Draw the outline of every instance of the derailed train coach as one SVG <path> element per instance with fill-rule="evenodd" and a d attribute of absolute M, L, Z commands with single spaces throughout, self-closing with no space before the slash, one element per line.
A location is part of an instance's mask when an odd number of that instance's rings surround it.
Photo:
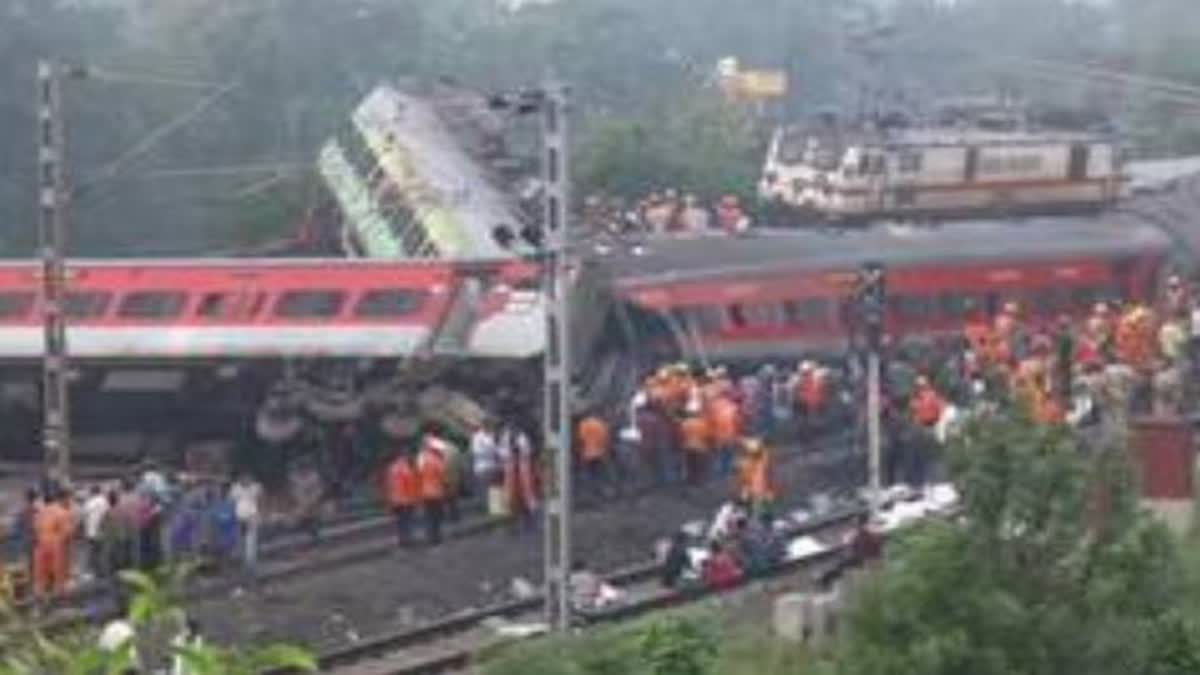
<path fill-rule="evenodd" d="M 1063 316 L 1082 317 L 1099 301 L 1153 301 L 1168 260 L 1170 241 L 1157 228 L 1145 223 L 1042 218 L 1016 221 L 965 222 L 945 227 L 881 225 L 859 230 L 758 233 L 749 237 L 677 239 L 647 243 L 643 255 L 613 261 L 614 288 L 639 342 L 665 357 L 714 362 L 797 357 L 801 353 L 845 353 L 856 333 L 857 316 L 850 302 L 860 266 L 869 261 L 882 263 L 889 273 L 885 331 L 896 340 L 928 340 L 959 335 L 966 319 L 975 313 L 992 314 L 1008 301 L 1019 301 L 1029 322 L 1048 324 Z"/>
<path fill-rule="evenodd" d="M 237 432 L 256 443 L 285 441 L 310 419 L 327 428 L 363 420 L 403 436 L 421 414 L 452 409 L 461 423 L 508 396 L 530 413 L 539 407 L 538 366 L 546 331 L 539 267 L 526 261 L 271 260 L 72 261 L 66 306 L 72 369 L 73 422 L 80 436 L 129 427 L 178 442 Z M 1168 237 L 1144 221 L 1043 219 L 959 223 L 952 227 L 877 226 L 853 231 L 754 232 L 745 236 L 669 237 L 586 256 L 575 272 L 572 336 L 576 359 L 575 390 L 581 404 L 611 403 L 634 383 L 641 369 L 667 359 L 714 363 L 793 359 L 807 353 L 845 354 L 855 335 L 856 317 L 850 301 L 860 265 L 873 260 L 887 267 L 889 296 L 885 329 L 898 341 L 956 336 L 971 313 L 991 313 L 1007 301 L 1018 300 L 1033 324 L 1086 313 L 1098 301 L 1154 300 L 1171 251 Z M 41 341 L 39 268 L 33 261 L 0 265 L 0 421 L 7 429 L 4 451 L 35 452 L 38 445 Z M 454 392 L 479 392 L 473 404 Z M 149 452 L 123 444 L 122 452 Z"/>
<path fill-rule="evenodd" d="M 72 422 L 81 447 L 125 457 L 159 452 L 158 443 L 183 444 L 213 436 L 277 436 L 282 427 L 293 426 L 297 414 L 332 423 L 412 405 L 414 397 L 393 385 L 420 370 L 425 380 L 452 379 L 455 369 L 504 379 L 506 368 L 525 374 L 542 349 L 542 318 L 537 266 L 519 261 L 485 262 L 243 259 L 71 261 L 65 307 L 71 370 Z M 40 362 L 43 346 L 40 266 L 33 261 L 0 264 L 0 419 L 6 430 L 0 451 L 9 456 L 36 453 L 40 431 Z M 254 433 L 263 409 L 287 399 L 288 423 L 265 426 L 265 434 Z"/>

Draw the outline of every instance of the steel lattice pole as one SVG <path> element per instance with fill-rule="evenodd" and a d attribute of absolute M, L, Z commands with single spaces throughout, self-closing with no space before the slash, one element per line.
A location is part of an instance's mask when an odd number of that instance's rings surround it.
<path fill-rule="evenodd" d="M 571 613 L 568 584 L 571 567 L 572 533 L 572 487 L 573 465 L 571 417 L 572 404 L 570 330 L 570 275 L 569 265 L 570 243 L 568 218 L 569 186 L 566 129 L 567 92 L 561 84 L 551 81 L 545 86 L 542 110 L 544 201 L 544 220 L 547 250 L 545 265 L 546 321 L 544 435 L 546 452 L 553 461 L 553 475 L 547 483 L 545 510 L 545 568 L 544 573 L 547 621 L 553 630 L 564 631 L 570 627 Z"/>
<path fill-rule="evenodd" d="M 48 471 L 62 482 L 68 480 L 70 467 L 69 367 L 65 313 L 66 281 L 65 248 L 66 226 L 64 176 L 64 140 L 62 104 L 61 71 L 57 65 L 45 60 L 38 63 L 37 83 L 39 237 L 42 261 L 42 303 L 44 338 L 43 377 L 43 443 Z"/>

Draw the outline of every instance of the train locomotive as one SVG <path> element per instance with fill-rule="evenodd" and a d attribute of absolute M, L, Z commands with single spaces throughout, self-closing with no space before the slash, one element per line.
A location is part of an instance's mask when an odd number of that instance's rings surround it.
<path fill-rule="evenodd" d="M 882 218 L 946 218 L 997 215 L 1097 212 L 1115 203 L 1123 191 L 1122 157 L 1114 140 L 1106 135 L 1084 132 L 1005 130 L 947 127 L 881 129 L 874 131 L 844 130 L 834 126 L 809 126 L 778 129 L 771 142 L 758 192 L 764 199 L 836 222 L 859 222 Z"/>

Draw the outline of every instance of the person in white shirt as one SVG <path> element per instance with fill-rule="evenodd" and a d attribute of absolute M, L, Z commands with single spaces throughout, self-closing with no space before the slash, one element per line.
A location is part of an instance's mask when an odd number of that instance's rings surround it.
<path fill-rule="evenodd" d="M 499 471 L 499 460 L 496 435 L 491 421 L 487 420 L 481 422 L 472 435 L 470 442 L 470 451 L 472 463 L 474 482 L 472 489 L 486 495 L 487 489 L 496 483 Z"/>
<path fill-rule="evenodd" d="M 139 486 L 140 491 L 153 497 L 156 501 L 161 500 L 166 496 L 169 488 L 166 478 L 157 465 L 152 462 L 147 462 Z"/>
<path fill-rule="evenodd" d="M 747 504 L 741 500 L 733 500 L 723 504 L 716 514 L 708 532 L 708 541 L 722 541 L 732 534 L 734 526 L 740 519 L 744 519 L 748 512 Z"/>
<path fill-rule="evenodd" d="M 242 474 L 229 491 L 235 506 L 235 511 L 239 526 L 242 547 L 243 561 L 247 568 L 254 568 L 257 562 L 258 552 L 258 535 L 260 520 L 260 502 L 262 494 L 262 486 L 247 475 Z"/>
<path fill-rule="evenodd" d="M 93 485 L 82 507 L 82 524 L 87 547 L 87 562 L 89 571 L 96 579 L 105 575 L 103 560 L 104 554 L 101 532 L 103 521 L 110 507 L 109 500 L 100 485 Z"/>

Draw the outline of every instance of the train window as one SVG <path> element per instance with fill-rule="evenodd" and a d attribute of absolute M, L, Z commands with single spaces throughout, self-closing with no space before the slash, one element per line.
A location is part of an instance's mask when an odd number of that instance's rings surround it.
<path fill-rule="evenodd" d="M 64 313 L 68 318 L 73 319 L 95 318 L 105 314 L 111 301 L 111 294 L 104 292 L 77 292 L 68 293 L 64 300 Z"/>
<path fill-rule="evenodd" d="M 688 311 L 701 332 L 706 333 L 714 333 L 720 331 L 722 327 L 721 314 L 719 308 L 708 306 L 697 306 Z"/>
<path fill-rule="evenodd" d="M 29 313 L 33 305 L 34 297 L 33 293 L 9 292 L 4 293 L 0 293 L 0 321 L 20 319 Z"/>
<path fill-rule="evenodd" d="M 896 206 L 901 207 L 913 206 L 916 201 L 916 191 L 911 187 L 897 187 L 894 191 L 894 200 Z"/>
<path fill-rule="evenodd" d="M 785 319 L 789 324 L 800 325 L 823 325 L 829 323 L 830 301 L 824 298 L 807 298 L 802 300 L 793 300 L 785 301 L 783 305 Z"/>
<path fill-rule="evenodd" d="M 757 326 L 762 326 L 779 325 L 783 323 L 783 316 L 780 307 L 775 304 L 755 304 L 746 307 L 746 313 L 749 324 Z"/>
<path fill-rule="evenodd" d="M 923 153 L 914 151 L 907 151 L 900 154 L 898 160 L 898 168 L 900 173 L 917 173 L 921 171 L 923 167 Z"/>
<path fill-rule="evenodd" d="M 890 297 L 889 302 L 891 307 L 902 319 L 910 321 L 915 320 L 926 320 L 932 315 L 934 309 L 932 300 L 924 296 L 898 295 Z"/>
<path fill-rule="evenodd" d="M 142 291 L 128 294 L 122 298 L 118 311 L 118 316 L 122 318 L 147 319 L 157 319 L 174 317 L 182 311 L 187 295 L 181 291 Z"/>
<path fill-rule="evenodd" d="M 196 311 L 197 315 L 204 318 L 216 318 L 226 316 L 231 312 L 234 297 L 228 293 L 215 292 L 206 294 L 202 297 L 199 305 Z"/>
<path fill-rule="evenodd" d="M 939 296 L 938 303 L 943 317 L 951 319 L 958 319 L 965 318 L 981 308 L 982 302 L 978 296 L 968 294 L 952 293 L 944 293 Z"/>
<path fill-rule="evenodd" d="M 335 290 L 304 290 L 287 292 L 281 295 L 274 305 L 274 312 L 276 316 L 287 318 L 326 318 L 335 316 L 339 311 L 344 301 L 345 294 Z"/>
<path fill-rule="evenodd" d="M 740 304 L 729 305 L 727 310 L 729 322 L 734 328 L 743 328 L 747 326 L 748 322 L 744 306 Z"/>
<path fill-rule="evenodd" d="M 393 317 L 406 315 L 414 312 L 419 308 L 425 297 L 425 292 L 409 289 L 379 289 L 366 292 L 358 302 L 355 308 L 355 315 L 362 317 Z"/>

